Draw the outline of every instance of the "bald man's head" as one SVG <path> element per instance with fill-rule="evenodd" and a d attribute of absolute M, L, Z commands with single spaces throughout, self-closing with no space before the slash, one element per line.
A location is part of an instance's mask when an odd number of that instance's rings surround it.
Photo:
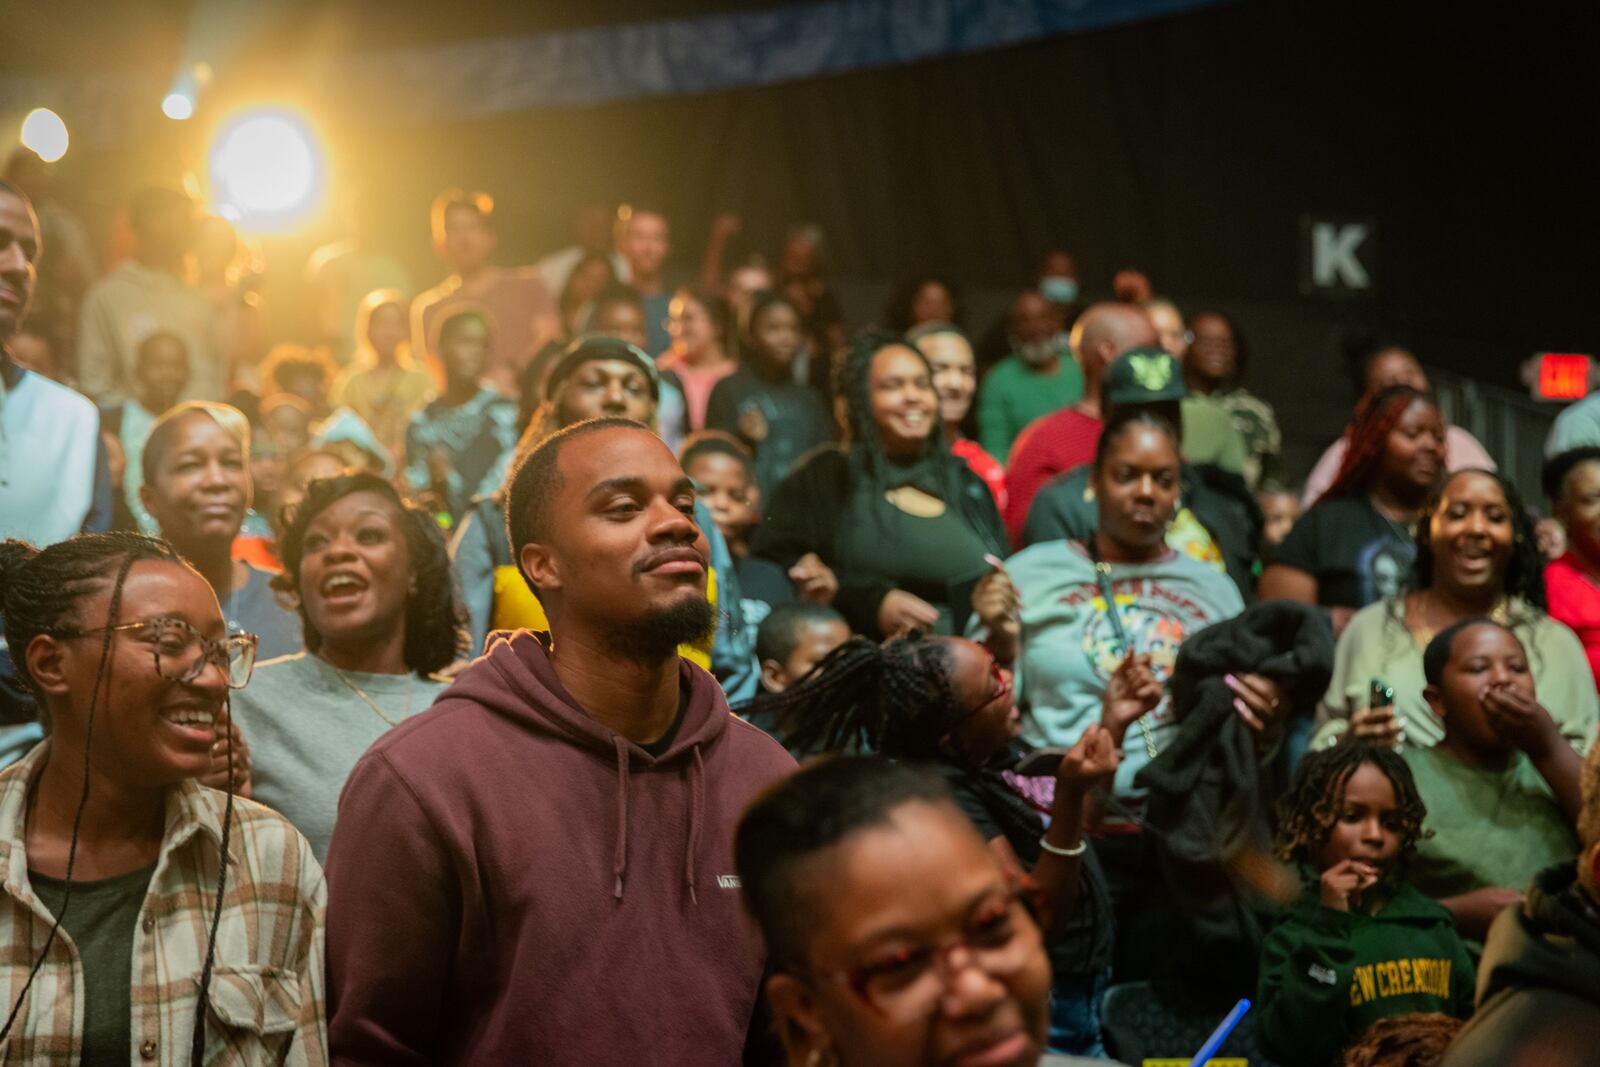
<path fill-rule="evenodd" d="M 1085 378 L 1085 396 L 1097 395 L 1098 385 L 1106 370 L 1117 357 L 1131 349 L 1158 345 L 1158 335 L 1149 317 L 1139 307 L 1117 302 L 1106 302 L 1093 305 L 1083 313 L 1074 326 L 1072 338 L 1072 348 L 1079 358 Z"/>

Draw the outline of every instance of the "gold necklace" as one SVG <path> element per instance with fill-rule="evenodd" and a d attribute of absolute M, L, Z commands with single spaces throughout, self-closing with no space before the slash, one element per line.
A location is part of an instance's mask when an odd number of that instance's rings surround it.
<path fill-rule="evenodd" d="M 334 672 L 345 685 L 353 692 L 383 721 L 391 727 L 398 726 L 397 722 L 389 718 L 369 696 L 366 692 L 349 679 L 345 672 L 337 667 L 333 667 Z M 408 675 L 408 682 L 406 690 L 406 709 L 404 718 L 409 718 L 412 711 L 413 681 Z"/>
<path fill-rule="evenodd" d="M 1418 627 L 1412 631 L 1415 640 L 1419 646 L 1425 649 L 1437 632 L 1429 624 L 1433 601 L 1431 589 L 1425 589 L 1420 592 L 1418 607 L 1419 611 Z M 1503 626 L 1509 626 L 1511 617 L 1508 596 L 1502 595 L 1487 614 L 1489 619 Z"/>

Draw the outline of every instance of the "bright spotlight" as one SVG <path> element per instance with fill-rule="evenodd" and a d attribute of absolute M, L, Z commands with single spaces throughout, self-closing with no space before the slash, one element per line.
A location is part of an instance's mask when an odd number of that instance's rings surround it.
<path fill-rule="evenodd" d="M 234 210 L 243 226 L 258 231 L 279 231 L 291 228 L 318 206 L 324 191 L 324 158 L 313 132 L 299 117 L 282 109 L 255 109 L 235 116 L 222 128 L 210 155 L 210 171 L 216 211 Z"/>
<path fill-rule="evenodd" d="M 27 114 L 22 124 L 20 138 L 21 144 L 34 152 L 43 162 L 52 163 L 63 157 L 69 147 L 69 135 L 63 120 L 54 112 L 46 108 L 37 108 Z"/>
<path fill-rule="evenodd" d="M 162 103 L 162 111 L 170 119 L 177 121 L 186 121 L 194 115 L 194 101 L 188 96 L 180 92 L 174 91 L 166 96 Z"/>

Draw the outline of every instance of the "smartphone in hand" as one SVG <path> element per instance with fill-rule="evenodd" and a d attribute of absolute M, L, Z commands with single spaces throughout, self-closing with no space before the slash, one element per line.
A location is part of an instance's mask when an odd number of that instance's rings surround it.
<path fill-rule="evenodd" d="M 1033 750 L 1023 757 L 1013 771 L 1018 775 L 1024 777 L 1050 777 L 1056 774 L 1062 759 L 1069 750 L 1064 746 L 1045 746 Z"/>

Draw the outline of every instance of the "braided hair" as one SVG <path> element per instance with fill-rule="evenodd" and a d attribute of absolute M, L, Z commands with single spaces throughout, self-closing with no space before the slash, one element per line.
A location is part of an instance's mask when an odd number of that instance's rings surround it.
<path fill-rule="evenodd" d="M 1309 753 L 1299 767 L 1289 791 L 1279 800 L 1276 854 L 1281 860 L 1312 864 L 1317 850 L 1327 842 L 1337 821 L 1348 782 L 1358 768 L 1369 764 L 1377 767 L 1391 783 L 1398 805 L 1401 864 L 1413 853 L 1419 841 L 1432 834 L 1422 828 L 1427 813 L 1408 765 L 1395 750 L 1363 741 L 1345 740 L 1332 748 Z"/>
<path fill-rule="evenodd" d="M 1431 522 L 1450 484 L 1463 474 L 1475 474 L 1490 478 L 1500 487 L 1510 512 L 1513 531 L 1513 545 L 1503 578 L 1504 594 L 1519 598 L 1541 611 L 1547 608 L 1544 580 L 1544 561 L 1538 549 L 1532 521 L 1514 484 L 1498 472 L 1481 469 L 1465 469 L 1452 472 L 1429 497 L 1416 523 L 1415 539 L 1417 550 L 1413 575 L 1413 588 L 1420 590 L 1429 588 L 1433 584 L 1434 554 L 1430 536 Z"/>
<path fill-rule="evenodd" d="M 781 693 L 759 696 L 750 706 L 750 713 L 778 723 L 778 731 L 792 750 L 804 752 L 878 752 L 897 759 L 942 759 L 938 745 L 966 716 L 950 685 L 953 668 L 948 648 L 915 632 L 910 636 L 879 645 L 864 637 L 854 637 L 824 657 L 801 682 Z"/>
<path fill-rule="evenodd" d="M 26 665 L 25 648 L 37 636 L 79 629 L 76 611 L 81 602 L 109 584 L 111 597 L 85 724 L 83 789 L 73 818 L 60 906 L 44 944 L 0 1030 L 0 1043 L 9 1035 L 37 975 L 48 955 L 70 904 L 78 843 L 90 789 L 95 716 L 107 676 L 114 634 L 110 627 L 120 619 L 124 584 L 132 567 L 138 562 L 155 561 L 187 566 L 167 542 L 140 534 L 117 532 L 80 535 L 39 550 L 22 541 L 8 540 L 0 545 L 0 606 L 4 613 L 8 647 L 24 650 L 15 661 L 21 677 L 42 699 L 42 694 Z M 232 731 L 227 736 L 229 778 L 223 815 L 216 892 L 201 973 L 191 1046 L 191 1065 L 199 1067 L 204 1057 L 205 1022 L 222 908 L 225 896 L 234 796 Z"/>
<path fill-rule="evenodd" d="M 1391 386 L 1358 403 L 1354 418 L 1345 433 L 1347 450 L 1336 477 L 1317 502 L 1359 496 L 1369 489 L 1386 449 L 1388 438 L 1412 404 L 1420 400 L 1437 407 L 1434 397 L 1407 386 Z"/>
<path fill-rule="evenodd" d="M 146 560 L 181 563 L 180 557 L 165 541 L 139 534 L 115 532 L 81 535 L 40 549 L 20 540 L 8 540 L 0 545 L 0 615 L 4 618 L 5 634 L 19 678 L 42 701 L 42 694 L 26 663 L 26 649 L 35 637 L 75 628 L 80 620 L 75 617 L 79 603 L 110 585 L 114 589 L 114 600 L 120 600 L 121 577 L 132 564 Z M 118 604 L 113 603 L 110 619 L 115 622 Z"/>
<path fill-rule="evenodd" d="M 61 903 L 42 948 L 0 1030 L 0 1041 L 10 1034 L 35 979 L 53 945 L 71 901 L 77 848 L 90 789 L 95 718 L 107 677 L 114 632 L 108 628 L 120 619 L 124 583 L 135 562 L 154 561 L 183 565 L 181 558 L 167 543 L 141 534 L 117 533 L 81 535 L 39 550 L 24 542 L 9 539 L 0 546 L 0 604 L 4 610 L 7 644 L 17 651 L 15 662 L 20 675 L 43 703 L 43 694 L 26 663 L 26 649 L 36 637 L 80 629 L 77 610 L 82 601 L 110 585 L 110 602 L 85 724 L 83 785 L 72 824 Z M 205 1012 L 227 864 L 219 863 L 217 899 L 201 979 L 194 1037 L 194 1064 L 200 1063 Z M 233 796 L 230 786 L 224 819 L 222 853 L 226 857 Z M 229 752 L 230 784 L 233 753 Z"/>

